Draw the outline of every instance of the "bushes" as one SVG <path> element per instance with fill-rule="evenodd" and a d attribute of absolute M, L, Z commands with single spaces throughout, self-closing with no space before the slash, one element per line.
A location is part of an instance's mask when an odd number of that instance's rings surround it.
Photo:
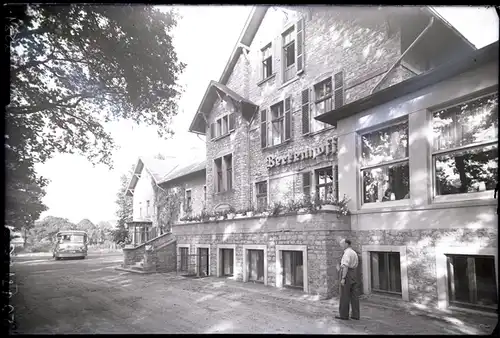
<path fill-rule="evenodd" d="M 53 248 L 53 247 L 52 243 L 42 242 L 37 242 L 32 245 L 26 247 L 24 251 L 25 252 L 37 253 L 40 252 L 51 252 Z"/>

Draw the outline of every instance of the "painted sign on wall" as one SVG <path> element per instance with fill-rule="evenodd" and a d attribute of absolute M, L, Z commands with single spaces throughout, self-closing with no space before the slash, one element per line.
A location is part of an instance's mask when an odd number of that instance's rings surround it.
<path fill-rule="evenodd" d="M 305 149 L 300 151 L 290 152 L 284 155 L 276 156 L 271 155 L 266 157 L 267 169 L 283 165 L 291 164 L 297 162 L 309 159 L 314 159 L 320 156 L 328 156 L 337 153 L 337 138 L 331 138 L 326 140 L 326 142 L 324 145 L 320 145 L 316 147 L 309 147 Z"/>

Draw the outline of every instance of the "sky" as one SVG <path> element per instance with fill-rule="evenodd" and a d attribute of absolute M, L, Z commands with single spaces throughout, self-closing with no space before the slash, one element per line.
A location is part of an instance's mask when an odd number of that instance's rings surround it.
<path fill-rule="evenodd" d="M 74 223 L 86 218 L 95 223 L 116 219 L 116 196 L 120 186 L 120 176 L 128 172 L 129 168 L 136 163 L 139 156 L 151 157 L 158 153 L 179 158 L 184 161 L 188 158 L 205 157 L 205 142 L 203 137 L 188 132 L 189 126 L 210 81 L 219 79 L 250 11 L 251 6 L 214 6 L 176 6 L 182 16 L 173 32 L 173 43 L 180 60 L 188 65 L 179 80 L 185 91 L 179 102 L 179 113 L 173 120 L 174 136 L 168 140 L 159 139 L 154 127 L 138 126 L 134 123 L 127 121 L 109 123 L 106 127 L 111 133 L 120 148 L 114 154 L 114 169 L 110 170 L 104 165 L 92 166 L 82 155 L 60 154 L 43 164 L 36 165 L 38 173 L 51 181 L 46 190 L 46 195 L 43 201 L 49 208 L 40 218 L 50 215 L 67 218 Z M 465 7 L 435 7 L 436 11 L 478 48 L 483 47 L 498 40 L 498 16 L 493 8 Z"/>

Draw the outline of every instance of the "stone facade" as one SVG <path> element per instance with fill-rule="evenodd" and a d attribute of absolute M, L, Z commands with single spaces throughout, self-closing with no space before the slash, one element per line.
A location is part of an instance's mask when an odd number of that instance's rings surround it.
<path fill-rule="evenodd" d="M 196 245 L 209 245 L 209 262 L 211 275 L 217 275 L 217 245 L 224 244 L 233 244 L 236 248 L 236 260 L 234 264 L 235 279 L 243 281 L 243 244 L 265 245 L 267 249 L 267 279 L 266 283 L 273 286 L 277 285 L 276 258 L 276 247 L 286 245 L 301 245 L 306 246 L 307 254 L 307 262 L 303 262 L 307 269 L 308 292 L 328 297 L 338 294 L 338 281 L 335 266 L 340 260 L 342 253 L 338 242 L 350 234 L 349 217 L 338 217 L 337 214 L 324 211 L 320 211 L 312 214 L 293 214 L 276 217 L 261 217 L 227 220 L 217 222 L 176 225 L 173 230 L 178 246 L 189 245 L 189 251 L 192 255 L 196 254 Z M 190 265 L 197 264 L 191 260 Z M 196 259 L 192 256 L 192 260 Z"/>
<path fill-rule="evenodd" d="M 350 238 L 360 258 L 360 278 L 362 290 L 371 293 L 369 254 L 378 250 L 384 252 L 400 251 L 402 299 L 435 307 L 446 295 L 442 285 L 446 285 L 442 270 L 443 247 L 469 247 L 474 256 L 484 251 L 498 248 L 497 218 L 492 190 L 475 194 L 457 194 L 453 196 L 435 196 L 431 112 L 439 107 L 497 90 L 498 62 L 479 64 L 461 74 L 338 121 L 336 125 L 303 135 L 302 92 L 340 71 L 344 71 L 344 105 L 368 97 L 390 67 L 401 57 L 401 31 L 388 26 L 380 12 L 373 11 L 367 16 L 351 14 L 333 7 L 315 7 L 309 10 L 299 7 L 267 10 L 248 52 L 240 55 L 225 86 L 259 106 L 259 110 L 250 121 L 246 121 L 236 107 L 225 101 L 217 100 L 210 111 L 205 111 L 207 122 L 207 167 L 206 171 L 207 209 L 211 211 L 221 204 L 229 204 L 237 209 L 246 208 L 256 203 L 255 183 L 267 181 L 269 203 L 301 199 L 303 191 L 302 174 L 324 167 L 332 167 L 339 196 L 348 196 L 351 216 L 338 218 L 336 214 L 322 212 L 304 215 L 282 215 L 278 217 L 234 219 L 217 222 L 175 225 L 173 230 L 178 246 L 189 247 L 191 267 L 197 265 L 195 256 L 197 247 L 209 247 L 210 274 L 217 275 L 218 245 L 235 245 L 235 279 L 244 280 L 244 245 L 258 245 L 267 249 L 267 285 L 280 286 L 280 259 L 277 255 L 277 249 L 292 245 L 295 251 L 303 250 L 307 274 L 305 291 L 329 297 L 338 293 L 337 265 L 342 253 L 339 244 L 341 238 Z M 381 129 L 400 121 L 408 121 L 408 139 L 409 191 L 404 199 L 379 203 L 364 203 L 361 167 L 361 137 L 368 132 Z M 304 71 L 285 83 L 282 78 L 279 36 L 302 15 L 305 19 Z M 261 111 L 287 98 L 291 99 L 291 126 L 290 139 L 276 146 L 261 147 Z M 330 139 L 337 140 L 334 154 L 268 168 L 266 158 L 300 151 L 326 143 Z M 214 159 L 232 154 L 233 185 L 231 190 L 220 193 L 214 191 Z M 219 118 L 228 113 L 235 113 L 235 128 L 228 135 L 211 140 L 209 127 Z M 379 86 L 378 91 L 416 76 L 404 64 L 395 67 Z M 274 74 L 264 81 L 261 77 L 261 49 L 272 42 Z M 314 179 L 311 183 L 311 191 L 315 190 Z"/>
<path fill-rule="evenodd" d="M 339 15 L 338 10 L 332 7 L 320 7 L 311 9 L 311 14 L 305 16 L 305 63 L 304 72 L 287 83 L 283 83 L 280 70 L 281 64 L 279 48 L 274 49 L 275 74 L 266 81 L 262 83 L 261 68 L 261 49 L 271 42 L 279 46 L 278 38 L 282 34 L 286 26 L 295 23 L 305 8 L 298 7 L 293 9 L 268 10 L 250 47 L 250 51 L 247 56 L 241 55 L 227 83 L 228 87 L 253 102 L 259 105 L 260 109 L 266 109 L 287 97 L 291 97 L 291 140 L 277 146 L 261 149 L 260 138 L 260 115 L 257 113 L 251 124 L 245 121 L 240 114 L 236 114 L 235 130 L 227 136 L 212 140 L 207 128 L 207 203 L 209 210 L 221 203 L 229 203 L 237 209 L 246 208 L 254 202 L 254 183 L 269 178 L 276 186 L 280 186 L 280 194 L 270 194 L 270 202 L 286 199 L 297 199 L 301 197 L 301 179 L 299 172 L 324 166 L 330 166 L 336 163 L 336 155 L 326 159 L 307 160 L 289 165 L 285 168 L 268 169 L 266 165 L 266 156 L 302 150 L 310 144 L 320 144 L 337 135 L 335 128 L 328 128 L 320 132 L 302 135 L 301 92 L 312 87 L 340 70 L 344 71 L 345 91 L 344 97 L 345 103 L 356 101 L 370 94 L 371 89 L 381 80 L 385 73 L 401 54 L 399 32 L 391 33 L 382 18 L 368 23 L 346 16 Z M 214 193 L 213 160 L 228 154 L 232 154 L 234 176 L 233 189 L 227 192 Z M 230 104 L 217 99 L 208 117 L 208 126 L 222 116 L 237 110 Z M 414 75 L 401 66 L 397 66 L 382 84 L 380 89 L 400 82 Z M 283 177 L 283 171 L 289 174 Z"/>
<path fill-rule="evenodd" d="M 177 189 L 180 196 L 180 209 L 178 214 L 180 219 L 187 214 L 182 207 L 186 202 L 186 190 L 191 190 L 191 199 L 192 209 L 191 214 L 200 214 L 206 205 L 205 196 L 205 190 L 204 190 L 206 179 L 206 174 L 204 170 L 184 176 L 178 178 L 173 181 L 166 182 L 161 184 L 162 189 L 168 190 Z"/>
<path fill-rule="evenodd" d="M 359 254 L 364 245 L 380 245 L 405 246 L 407 253 L 406 259 L 409 294 L 409 301 L 427 306 L 436 307 L 438 303 L 436 264 L 436 246 L 467 247 L 492 248 L 498 248 L 498 231 L 494 228 L 471 229 L 463 228 L 452 229 L 448 228 L 439 228 L 435 229 L 418 229 L 353 231 L 351 235 L 353 240 L 353 247 Z"/>

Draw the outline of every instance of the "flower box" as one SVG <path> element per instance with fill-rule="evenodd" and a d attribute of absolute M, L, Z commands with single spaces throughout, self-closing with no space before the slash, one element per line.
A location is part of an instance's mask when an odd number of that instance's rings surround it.
<path fill-rule="evenodd" d="M 308 213 L 308 212 L 307 208 L 302 208 L 298 209 L 297 213 L 300 214 L 304 214 Z"/>
<path fill-rule="evenodd" d="M 231 213 L 230 212 L 227 216 L 228 219 L 234 219 L 236 215 L 237 214 Z"/>
<path fill-rule="evenodd" d="M 322 205 L 322 210 L 333 211 L 339 211 L 339 206 L 334 205 L 330 204 L 326 204 Z"/>
<path fill-rule="evenodd" d="M 244 214 L 238 214 L 240 213 L 236 214 L 234 218 L 237 219 L 244 218 L 247 216 Z"/>
<path fill-rule="evenodd" d="M 209 217 L 209 221 L 215 221 L 216 219 L 216 217 Z"/>

